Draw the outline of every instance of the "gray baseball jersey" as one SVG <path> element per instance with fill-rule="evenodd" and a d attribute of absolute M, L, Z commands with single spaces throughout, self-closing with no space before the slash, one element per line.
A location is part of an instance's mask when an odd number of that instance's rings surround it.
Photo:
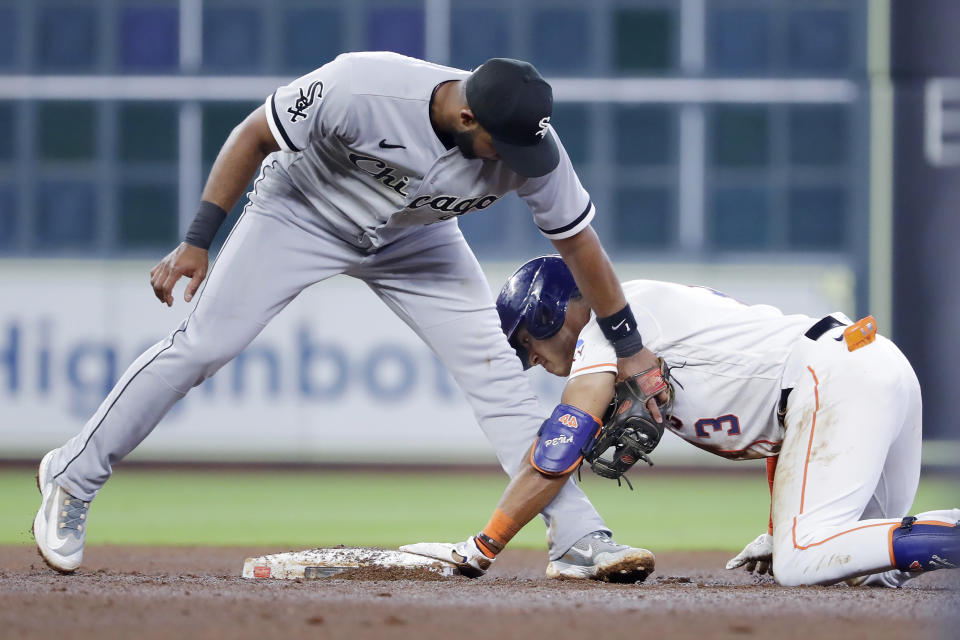
<path fill-rule="evenodd" d="M 446 81 L 464 80 L 469 73 L 387 52 L 345 54 L 277 91 L 266 99 L 267 120 L 277 142 L 286 153 L 279 154 L 279 177 L 290 181 L 342 240 L 372 252 L 406 234 L 412 226 L 426 225 L 483 210 L 513 190 L 529 205 L 539 230 L 550 239 L 564 239 L 587 227 L 595 211 L 561 144 L 559 166 L 544 177 L 528 179 L 515 174 L 503 162 L 465 158 L 456 147 L 446 149 L 431 126 L 429 108 L 433 88 Z"/>
<path fill-rule="evenodd" d="M 588 225 L 595 211 L 562 149 L 559 167 L 540 179 L 522 179 L 498 161 L 467 160 L 457 148 L 447 149 L 432 128 L 428 110 L 434 88 L 443 81 L 464 79 L 467 73 L 388 53 L 346 54 L 268 97 L 266 107 L 267 121 L 282 151 L 267 156 L 246 209 L 224 244 L 188 319 L 131 364 L 82 431 L 57 451 L 50 463 L 57 482 L 75 496 L 89 501 L 112 474 L 112 465 L 134 449 L 182 396 L 236 356 L 302 289 L 341 273 L 361 279 L 432 348 L 460 386 L 507 473 L 517 471 L 545 415 L 502 332 L 487 280 L 457 226 L 456 216 L 484 210 L 509 191 L 516 189 L 531 207 L 536 224 L 547 237 L 558 239 L 573 235 Z M 544 512 L 552 559 L 560 556 L 583 535 L 607 527 L 572 479 Z"/>

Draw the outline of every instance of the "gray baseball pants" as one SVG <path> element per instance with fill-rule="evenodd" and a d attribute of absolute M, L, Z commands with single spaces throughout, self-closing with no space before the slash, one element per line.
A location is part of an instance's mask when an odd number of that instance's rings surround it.
<path fill-rule="evenodd" d="M 305 203 L 283 196 L 281 185 L 260 181 L 248 205 L 223 246 L 191 314 L 170 335 L 143 353 L 125 372 L 81 432 L 58 450 L 51 464 L 58 484 L 78 498 L 91 501 L 110 476 L 114 465 L 141 443 L 176 402 L 240 353 L 276 314 L 307 287 L 339 273 L 361 279 L 432 348 L 466 395 L 479 424 L 495 450 L 502 467 L 510 476 L 518 469 L 545 416 L 514 353 L 503 336 L 488 284 L 454 220 L 423 227 L 374 254 L 366 254 L 334 236 Z M 573 479 L 544 511 L 551 559 L 556 559 L 586 533 L 609 529 Z M 477 505 L 480 518 L 485 506 Z"/>

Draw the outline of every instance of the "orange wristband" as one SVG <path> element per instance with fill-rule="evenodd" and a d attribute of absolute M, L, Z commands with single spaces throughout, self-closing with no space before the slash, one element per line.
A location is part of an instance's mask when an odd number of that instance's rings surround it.
<path fill-rule="evenodd" d="M 514 520 L 500 509 L 496 508 L 489 522 L 483 529 L 477 539 L 478 545 L 483 552 L 491 557 L 503 549 L 521 528 Z M 495 545 L 500 545 L 499 549 L 492 548 L 491 542 Z"/>

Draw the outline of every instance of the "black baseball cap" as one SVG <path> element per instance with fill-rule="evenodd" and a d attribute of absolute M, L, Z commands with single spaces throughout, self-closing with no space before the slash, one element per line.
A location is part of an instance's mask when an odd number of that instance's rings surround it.
<path fill-rule="evenodd" d="M 495 58 L 482 63 L 465 81 L 466 100 L 478 122 L 491 135 L 495 149 L 505 164 L 518 174 L 525 177 L 540 177 L 552 171 L 560 163 L 557 142 L 549 125 L 553 101 L 551 87 L 530 63 L 513 59 Z"/>

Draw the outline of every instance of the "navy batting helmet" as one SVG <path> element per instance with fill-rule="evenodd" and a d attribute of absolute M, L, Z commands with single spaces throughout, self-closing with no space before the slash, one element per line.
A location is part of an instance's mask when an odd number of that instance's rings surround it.
<path fill-rule="evenodd" d="M 571 272 L 559 255 L 537 257 L 525 263 L 509 278 L 499 293 L 496 305 L 500 317 L 502 330 L 522 361 L 525 369 L 530 367 L 527 350 L 515 343 L 515 334 L 521 326 L 525 327 L 535 339 L 546 339 L 556 334 L 563 326 L 568 300 L 579 292 Z"/>

